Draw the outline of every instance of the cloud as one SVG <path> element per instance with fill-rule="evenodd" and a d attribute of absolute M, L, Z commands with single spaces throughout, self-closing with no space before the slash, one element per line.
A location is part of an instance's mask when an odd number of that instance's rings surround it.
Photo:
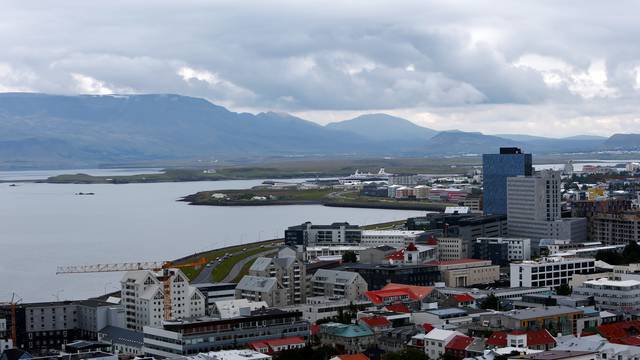
<path fill-rule="evenodd" d="M 157 0 L 151 8 L 144 0 L 119 0 L 89 3 L 81 0 L 64 0 L 55 9 L 38 3 L 7 0 L 0 15 L 0 34 L 12 34 L 0 37 L 0 91 L 37 91 L 69 94 L 118 92 L 155 93 L 176 93 L 202 97 L 234 109 L 254 111 L 267 109 L 305 114 L 319 123 L 348 114 L 382 111 L 405 114 L 418 123 L 429 119 L 434 127 L 500 131 L 505 128 L 543 134 L 550 124 L 557 124 L 563 133 L 598 132 L 609 133 L 614 129 L 640 132 L 632 105 L 640 99 L 640 47 L 634 46 L 640 33 L 635 14 L 640 11 L 638 2 L 624 1 L 613 4 L 594 2 L 521 1 L 517 3 L 497 1 L 454 2 L 437 0 L 300 2 L 291 0 L 278 0 L 266 3 L 257 0 L 204 2 L 199 0 Z M 617 17 L 604 16 L 615 10 Z"/>

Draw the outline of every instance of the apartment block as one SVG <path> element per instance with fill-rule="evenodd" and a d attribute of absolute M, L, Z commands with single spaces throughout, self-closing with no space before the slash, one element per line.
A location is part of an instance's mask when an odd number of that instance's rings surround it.
<path fill-rule="evenodd" d="M 516 238 L 478 238 L 473 245 L 473 258 L 491 260 L 494 265 L 506 266 L 513 261 L 531 260 L 531 243 L 530 239 Z"/>
<path fill-rule="evenodd" d="M 328 225 L 313 225 L 310 221 L 300 225 L 289 227 L 285 232 L 285 245 L 304 245 L 327 244 L 355 244 L 360 243 L 362 230 L 356 225 L 351 225 L 345 222 L 341 223 L 335 223 Z"/>
<path fill-rule="evenodd" d="M 126 327 L 140 332 L 144 326 L 161 326 L 163 320 L 171 320 L 190 317 L 204 316 L 206 311 L 206 299 L 202 292 L 195 287 L 190 285 L 187 276 L 179 269 L 163 269 L 159 271 L 142 270 L 126 272 L 121 280 L 122 294 L 122 303 L 125 309 L 125 319 Z"/>
<path fill-rule="evenodd" d="M 637 312 L 640 308 L 640 281 L 634 280 L 610 280 L 606 278 L 601 279 L 586 281 L 579 286 L 573 289 L 573 295 L 589 297 L 593 297 L 598 309 L 626 313 Z"/>

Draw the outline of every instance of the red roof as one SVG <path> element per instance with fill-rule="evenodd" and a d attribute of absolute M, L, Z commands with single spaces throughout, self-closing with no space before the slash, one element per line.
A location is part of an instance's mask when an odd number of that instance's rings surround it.
<path fill-rule="evenodd" d="M 621 339 L 615 339 L 610 342 L 615 343 L 626 345 L 635 346 L 639 346 L 640 344 L 640 337 L 634 336 L 632 337 L 628 337 Z"/>
<path fill-rule="evenodd" d="M 545 329 L 533 331 L 514 331 L 508 334 L 515 335 L 521 335 L 526 334 L 527 338 L 527 346 L 535 346 L 549 344 L 554 344 L 555 340 L 551 334 Z M 502 347 L 507 347 L 507 332 L 495 332 L 487 339 L 486 344 L 491 346 Z"/>
<path fill-rule="evenodd" d="M 427 245 L 436 245 L 438 244 L 438 240 L 434 237 L 430 237 L 426 242 Z"/>
<path fill-rule="evenodd" d="M 400 313 L 410 313 L 412 312 L 407 305 L 400 303 L 396 303 L 398 304 L 387 305 L 385 308 L 389 311 Z"/>
<path fill-rule="evenodd" d="M 371 360 L 367 356 L 361 353 L 357 353 L 359 354 L 347 355 L 348 354 L 342 355 L 337 355 L 338 358 L 342 360 Z"/>
<path fill-rule="evenodd" d="M 261 341 L 271 346 L 278 346 L 287 345 L 300 344 L 304 344 L 305 340 L 303 338 L 299 337 L 286 337 L 288 338 L 274 339 Z"/>
<path fill-rule="evenodd" d="M 458 295 L 454 295 L 454 300 L 458 302 L 471 302 L 475 301 L 475 298 L 468 294 L 456 294 Z"/>
<path fill-rule="evenodd" d="M 320 329 L 320 325 L 316 324 L 312 324 L 310 327 L 310 331 L 311 335 L 315 335 L 319 333 Z"/>
<path fill-rule="evenodd" d="M 372 316 L 370 317 L 364 317 L 360 319 L 364 323 L 371 328 L 375 327 L 379 327 L 390 326 L 391 322 L 384 317 L 382 316 Z"/>
<path fill-rule="evenodd" d="M 365 294 L 373 304 L 382 304 L 386 298 L 393 297 L 401 297 L 405 296 L 412 300 L 420 300 L 431 293 L 434 289 L 432 287 L 412 286 L 411 285 L 395 284 L 392 283 L 379 290 L 369 291 L 365 292 Z"/>
<path fill-rule="evenodd" d="M 414 244 L 415 243 L 409 243 L 409 244 L 406 249 L 406 251 L 418 251 L 418 250 Z"/>
<path fill-rule="evenodd" d="M 422 326 L 425 331 L 425 333 L 429 333 L 430 331 L 434 329 L 434 326 L 428 323 L 424 323 Z"/>
<path fill-rule="evenodd" d="M 402 250 L 399 250 L 386 256 L 385 259 L 392 260 L 404 260 L 404 249 L 400 249 Z"/>
<path fill-rule="evenodd" d="M 471 259 L 467 258 L 468 259 L 459 259 L 444 261 L 433 261 L 426 264 L 429 265 L 433 265 L 437 266 L 446 265 L 467 264 L 467 263 L 484 262 L 488 260 L 475 259 Z"/>
<path fill-rule="evenodd" d="M 622 339 L 627 337 L 634 336 L 640 334 L 640 320 L 633 320 L 629 321 L 626 321 L 609 324 L 601 325 L 597 327 L 598 332 L 604 337 L 611 341 L 617 339 Z"/>
<path fill-rule="evenodd" d="M 474 340 L 470 337 L 462 335 L 456 335 L 445 347 L 445 349 L 458 350 L 464 351 L 472 342 Z"/>

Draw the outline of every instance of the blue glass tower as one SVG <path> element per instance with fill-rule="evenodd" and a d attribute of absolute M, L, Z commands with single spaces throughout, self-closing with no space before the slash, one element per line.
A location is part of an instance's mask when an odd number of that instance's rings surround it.
<path fill-rule="evenodd" d="M 519 148 L 511 147 L 502 147 L 499 154 L 483 154 L 483 209 L 485 214 L 500 215 L 507 215 L 507 178 L 518 176 L 531 176 L 533 171 L 532 168 L 532 155 L 523 153 Z"/>

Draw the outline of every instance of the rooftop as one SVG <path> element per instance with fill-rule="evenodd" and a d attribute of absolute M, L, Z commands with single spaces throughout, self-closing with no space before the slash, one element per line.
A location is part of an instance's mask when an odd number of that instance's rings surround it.
<path fill-rule="evenodd" d="M 592 351 L 577 351 L 555 350 L 551 350 L 533 354 L 529 355 L 525 358 L 535 360 L 557 360 L 586 355 L 597 353 Z"/>
<path fill-rule="evenodd" d="M 427 263 L 427 265 L 433 265 L 437 266 L 450 265 L 464 264 L 475 263 L 479 263 L 490 262 L 489 260 L 473 259 L 458 259 L 454 260 L 440 261 L 435 261 Z"/>
<path fill-rule="evenodd" d="M 520 320 L 525 320 L 533 318 L 545 317 L 549 317 L 554 316 L 571 313 L 575 313 L 582 312 L 582 310 L 566 306 L 551 306 L 544 308 L 532 308 L 520 310 L 513 310 L 505 314 L 508 316 Z"/>
<path fill-rule="evenodd" d="M 600 279 L 585 281 L 584 284 L 600 286 L 623 287 L 631 287 L 640 285 L 640 281 L 634 280 L 610 280 L 607 278 L 600 278 Z"/>

